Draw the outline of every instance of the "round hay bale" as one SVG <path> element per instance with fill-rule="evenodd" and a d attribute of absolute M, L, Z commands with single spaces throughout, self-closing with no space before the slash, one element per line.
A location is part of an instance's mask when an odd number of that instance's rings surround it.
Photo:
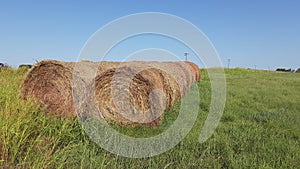
<path fill-rule="evenodd" d="M 152 125 L 157 125 L 160 123 L 161 117 L 164 111 L 171 108 L 176 100 L 178 100 L 186 93 L 192 82 L 192 74 L 189 67 L 186 66 L 184 62 L 166 62 L 162 63 L 158 62 L 129 62 L 127 63 L 123 63 L 116 68 L 110 69 L 98 75 L 95 81 L 96 98 L 100 112 L 104 118 L 123 124 L 133 124 L 140 123 Z"/>
<path fill-rule="evenodd" d="M 76 116 L 72 100 L 71 85 L 71 81 L 74 63 L 70 63 L 62 62 L 51 60 L 46 60 L 38 63 L 30 69 L 28 73 L 21 86 L 21 97 L 25 99 L 29 97 L 36 99 L 45 106 L 47 113 L 51 113 L 56 115 L 60 117 L 65 116 Z"/>
<path fill-rule="evenodd" d="M 165 70 L 175 79 L 176 79 L 178 86 L 179 84 L 180 90 L 181 97 L 185 95 L 189 89 L 191 84 L 193 83 L 193 74 L 189 66 L 183 62 L 166 62 L 166 64 L 167 70 L 165 67 L 164 71 Z"/>
<path fill-rule="evenodd" d="M 193 72 L 194 76 L 194 82 L 199 82 L 201 77 L 200 73 L 200 69 L 199 68 L 195 63 L 188 61 L 184 62 L 193 69 L 190 70 Z"/>
<path fill-rule="evenodd" d="M 98 113 L 98 107 L 96 102 L 94 92 L 95 94 L 94 82 L 96 75 L 101 73 L 111 68 L 118 66 L 121 62 L 97 62 L 83 61 L 85 62 L 80 62 L 76 63 L 76 67 L 74 69 L 74 76 L 72 86 L 73 84 L 72 89 L 74 105 L 76 109 L 77 116 L 78 116 L 83 120 L 84 120 L 88 118 L 97 118 L 103 119 L 102 115 Z"/>
<path fill-rule="evenodd" d="M 72 62 L 62 62 L 51 60 L 46 60 L 38 63 L 29 71 L 21 86 L 21 97 L 25 99 L 29 97 L 36 99 L 45 106 L 46 112 L 53 114 L 59 117 L 75 117 L 79 114 L 82 118 L 90 115 L 85 111 L 89 109 L 97 111 L 97 107 L 100 111 L 100 117 L 124 124 L 135 124 L 139 123 L 148 124 L 152 126 L 160 123 L 163 112 L 173 106 L 176 101 L 180 100 L 183 95 L 185 95 L 192 83 L 200 79 L 200 74 L 197 65 L 190 62 L 127 62 L 123 63 L 119 62 L 94 62 L 84 61 L 76 63 Z M 82 100 L 90 100 L 90 103 L 95 103 L 98 105 L 87 105 L 88 102 L 83 103 Z M 93 94 L 94 91 L 96 98 L 92 98 Z M 76 106 L 77 115 L 75 111 L 75 104 Z M 75 97 L 71 97 L 73 93 Z"/>
<path fill-rule="evenodd" d="M 97 62 L 83 61 L 78 63 L 70 62 L 63 62 L 52 60 L 45 60 L 38 63 L 30 69 L 28 73 L 21 86 L 21 98 L 25 99 L 29 97 L 39 101 L 43 105 L 45 109 L 46 113 L 50 113 L 56 116 L 61 117 L 76 117 L 75 107 L 74 106 L 72 94 L 72 81 L 74 76 L 76 82 L 80 85 L 75 85 L 78 87 L 84 87 L 92 81 L 94 75 L 90 74 L 94 72 L 100 73 L 103 71 L 115 66 L 119 64 L 119 62 Z M 77 66 L 76 73 L 74 69 L 75 63 Z M 88 65 L 89 69 L 85 69 Z M 83 88 L 82 91 L 86 91 Z M 78 76 L 83 75 L 85 76 Z"/>
<path fill-rule="evenodd" d="M 118 123 L 126 124 L 141 123 L 151 123 L 155 125 L 157 121 L 156 119 L 160 117 L 162 112 L 164 111 L 164 103 L 162 98 L 164 97 L 162 92 L 152 92 L 160 89 L 163 87 L 163 83 L 162 76 L 158 70 L 151 69 L 147 69 L 137 73 L 137 68 L 133 68 L 132 66 L 124 65 L 118 68 L 113 68 L 108 70 L 97 76 L 95 81 L 96 95 L 100 112 L 104 118 L 114 121 Z"/>

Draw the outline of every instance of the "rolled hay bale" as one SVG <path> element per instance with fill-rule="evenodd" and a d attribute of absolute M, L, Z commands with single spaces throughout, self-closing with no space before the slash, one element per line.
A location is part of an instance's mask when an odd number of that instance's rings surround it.
<path fill-rule="evenodd" d="M 29 97 L 38 100 L 44 106 L 47 113 L 53 114 L 59 117 L 74 117 L 78 114 L 81 116 L 88 116 L 92 114 L 87 110 L 93 110 L 92 113 L 100 111 L 96 116 L 124 124 L 133 124 L 140 123 L 152 125 L 158 125 L 161 120 L 161 116 L 164 111 L 171 108 L 175 102 L 181 99 L 186 93 L 191 85 L 195 80 L 197 76 L 191 65 L 184 62 L 127 62 L 123 63 L 119 62 L 93 62 L 85 61 L 77 63 L 71 62 L 62 62 L 51 60 L 46 60 L 38 63 L 29 71 L 21 86 L 21 96 L 25 99 Z M 74 111 L 76 106 L 77 113 Z M 95 103 L 96 105 L 88 104 Z M 83 100 L 90 100 L 84 102 Z"/>
<path fill-rule="evenodd" d="M 84 88 L 90 82 L 91 72 L 97 72 L 97 74 L 107 69 L 119 64 L 118 62 L 94 62 L 84 61 L 76 63 L 72 62 L 63 62 L 52 60 L 45 60 L 38 63 L 31 68 L 21 85 L 21 91 L 20 95 L 22 99 L 32 98 L 39 101 L 45 109 L 46 113 L 51 113 L 58 117 L 76 117 L 75 107 L 74 106 L 72 94 L 72 81 L 74 76 L 77 83 L 82 85 L 76 85 Z M 86 68 L 88 65 L 89 69 L 81 69 L 82 67 Z M 75 64 L 76 64 L 76 70 L 74 70 Z M 78 76 L 83 74 L 86 76 Z"/>
<path fill-rule="evenodd" d="M 181 97 L 185 95 L 189 89 L 191 84 L 193 83 L 194 75 L 192 71 L 190 66 L 184 62 L 166 62 L 168 70 L 164 69 L 165 70 L 176 80 L 180 88 Z"/>
<path fill-rule="evenodd" d="M 198 66 L 194 63 L 193 62 L 185 61 L 185 63 L 189 65 L 192 69 L 191 71 L 193 72 L 194 76 L 194 82 L 196 82 L 200 81 L 201 75 L 200 74 L 200 70 Z"/>
<path fill-rule="evenodd" d="M 100 74 L 105 71 L 109 69 L 117 67 L 122 62 L 107 62 L 105 61 L 101 62 L 97 62 L 83 61 L 85 62 L 81 62 L 77 63 L 75 68 L 74 69 L 74 74 L 72 86 L 73 102 L 77 112 L 76 111 L 77 116 L 84 120 L 88 118 L 97 118 L 103 119 L 104 117 L 99 113 L 98 112 L 98 108 L 96 104 L 95 95 L 95 90 L 94 83 L 96 75 Z"/>
<path fill-rule="evenodd" d="M 72 102 L 71 85 L 71 81 L 74 63 L 61 62 L 52 60 L 46 60 L 38 63 L 31 68 L 23 82 L 21 86 L 21 97 L 25 99 L 29 97 L 36 99 L 43 105 L 45 106 L 46 112 L 54 114 L 59 117 L 66 116 L 76 116 L 74 107 Z"/>
<path fill-rule="evenodd" d="M 179 100 L 187 91 L 190 86 L 193 82 L 193 75 L 189 66 L 183 62 L 129 62 L 127 63 L 122 63 L 119 67 L 110 69 L 102 73 L 97 76 L 95 82 L 96 98 L 100 112 L 104 118 L 123 124 L 134 124 L 139 123 L 148 124 L 154 126 L 159 124 L 161 120 L 161 116 L 165 110 L 169 109 L 173 106 L 175 101 Z"/>

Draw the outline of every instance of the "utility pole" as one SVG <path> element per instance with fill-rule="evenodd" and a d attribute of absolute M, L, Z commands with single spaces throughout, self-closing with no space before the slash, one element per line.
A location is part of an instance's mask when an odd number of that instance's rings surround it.
<path fill-rule="evenodd" d="M 31 59 L 37 63 L 40 62 L 36 59 L 33 58 Z"/>
<path fill-rule="evenodd" d="M 257 65 L 254 65 L 255 69 L 256 72 L 256 69 Z"/>
<path fill-rule="evenodd" d="M 184 53 L 185 57 L 185 61 L 187 61 L 187 58 L 189 54 L 190 53 L 186 52 Z"/>
<path fill-rule="evenodd" d="M 230 67 L 230 63 L 231 59 L 228 59 L 228 70 Z"/>

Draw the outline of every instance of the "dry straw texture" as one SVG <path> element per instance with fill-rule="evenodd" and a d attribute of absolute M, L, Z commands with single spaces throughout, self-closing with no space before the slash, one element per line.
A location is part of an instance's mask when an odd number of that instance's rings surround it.
<path fill-rule="evenodd" d="M 29 97 L 33 98 L 39 101 L 44 107 L 47 113 L 53 114 L 59 117 L 76 117 L 75 106 L 74 108 L 72 93 L 72 82 L 73 76 L 79 75 L 74 70 L 75 62 L 63 62 L 52 60 L 45 60 L 38 63 L 31 68 L 23 82 L 21 86 L 21 97 L 25 99 Z M 103 71 L 114 66 L 119 64 L 116 62 L 102 62 L 98 63 L 85 61 L 80 64 L 88 64 L 90 68 L 97 67 L 99 72 Z M 87 76 L 91 76 L 88 73 L 92 71 L 87 69 L 82 69 L 80 74 L 87 74 Z M 88 78 L 81 77 L 81 79 L 77 78 L 80 82 L 87 83 Z"/>
<path fill-rule="evenodd" d="M 45 106 L 46 112 L 54 114 L 59 117 L 76 117 L 75 108 L 72 95 L 72 80 L 74 76 L 78 82 L 78 87 L 86 87 L 93 90 L 77 90 L 87 92 L 95 92 L 96 103 L 102 117 L 109 121 L 113 121 L 123 125 L 140 123 L 152 125 L 159 125 L 162 113 L 173 106 L 175 101 L 178 101 L 188 90 L 191 84 L 200 80 L 200 75 L 198 66 L 191 62 L 126 62 L 122 63 L 118 62 L 80 62 L 85 65 L 81 69 L 77 67 L 75 74 L 74 69 L 75 63 L 47 60 L 38 63 L 29 71 L 21 87 L 21 96 L 24 98 L 31 97 L 38 100 Z M 80 104 L 81 99 L 88 99 L 86 98 L 75 97 L 75 103 Z M 75 93 L 75 96 L 79 95 L 94 96 L 93 94 Z M 80 111 L 85 113 L 83 105 Z M 96 71 L 96 75 L 89 74 Z M 94 79 L 89 77 L 97 77 Z"/>
<path fill-rule="evenodd" d="M 21 97 L 24 98 L 31 97 L 41 102 L 45 107 L 47 112 L 52 113 L 60 117 L 63 116 L 76 116 L 75 111 L 72 100 L 72 96 L 71 81 L 74 63 L 60 62 L 58 61 L 46 60 L 40 62 L 33 67 L 28 73 L 21 87 Z"/>

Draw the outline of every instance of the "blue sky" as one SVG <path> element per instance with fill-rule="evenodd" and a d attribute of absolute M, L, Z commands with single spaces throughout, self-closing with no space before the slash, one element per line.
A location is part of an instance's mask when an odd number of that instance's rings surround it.
<path fill-rule="evenodd" d="M 166 0 L 162 1 L 136 0 L 118 1 L 114 0 L 99 2 L 101 1 L 60 1 L 56 0 L 48 1 L 11 1 L 0 1 L 0 61 L 15 66 L 24 63 L 33 64 L 34 60 L 53 59 L 67 61 L 76 61 L 81 49 L 91 35 L 100 28 L 106 24 L 120 17 L 131 14 L 143 12 L 158 12 L 169 13 L 180 17 L 192 23 L 205 33 L 215 47 L 225 67 L 227 64 L 227 58 L 231 59 L 230 67 L 235 67 L 254 68 L 254 64 L 259 69 L 275 69 L 278 67 L 290 68 L 295 69 L 300 67 L 300 1 L 296 0 L 279 1 L 277 0 L 238 0 L 216 1 L 212 0 L 208 1 L 192 1 Z M 165 43 L 169 43 L 169 50 L 184 59 L 183 53 L 184 47 L 181 52 L 174 42 L 165 40 Z M 111 56 L 115 60 L 122 59 L 129 53 L 123 49 L 115 53 L 112 51 Z M 152 41 L 158 37 L 150 37 L 145 40 Z M 135 45 L 134 41 L 129 44 L 138 46 L 138 39 Z M 148 44 L 147 47 L 160 47 L 158 46 L 152 46 Z M 194 58 L 193 53 L 191 53 L 191 58 Z"/>

